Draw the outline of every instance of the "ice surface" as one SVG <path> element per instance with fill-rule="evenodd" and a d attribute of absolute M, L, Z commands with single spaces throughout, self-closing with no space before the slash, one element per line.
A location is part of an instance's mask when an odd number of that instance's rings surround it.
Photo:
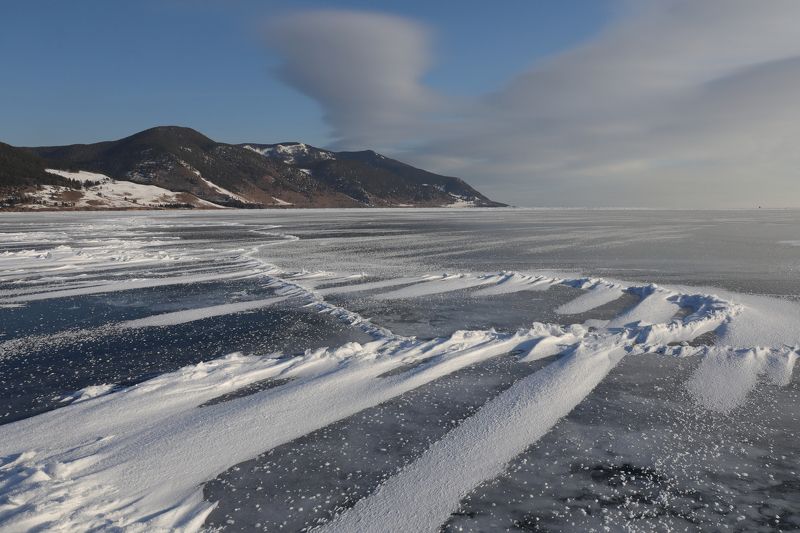
<path fill-rule="evenodd" d="M 209 517 L 211 526 L 224 526 L 233 519 L 238 529 L 276 529 L 297 530 L 325 523 L 363 497 L 421 455 L 428 447 L 470 416 L 484 403 L 545 364 L 519 364 L 512 355 L 505 354 L 455 372 L 381 404 L 272 450 L 257 458 L 230 469 L 206 486 L 205 496 L 209 501 L 222 500 Z M 414 367 L 406 365 L 393 375 L 409 371 Z M 233 498 L 224 498 L 234 488 Z M 281 487 L 281 491 L 272 491 L 269 487 Z"/>
<path fill-rule="evenodd" d="M 387 210 L 331 210 L 263 212 L 3 214 L 0 218 L 0 379 L 3 385 L 0 436 L 0 528 L 11 531 L 38 529 L 198 530 L 205 525 L 228 530 L 323 528 L 337 530 L 643 530 L 723 526 L 736 531 L 799 528 L 797 483 L 798 379 L 794 371 L 800 342 L 800 284 L 797 280 L 799 215 L 794 211 L 724 212 L 473 210 Z"/>
<path fill-rule="evenodd" d="M 782 388 L 767 384 L 756 387 L 749 401 L 727 414 L 700 409 L 686 395 L 686 384 L 698 366 L 697 358 L 670 359 L 654 355 L 626 357 L 590 395 L 551 432 L 514 459 L 500 475 L 479 485 L 462 498 L 458 510 L 448 520 L 443 531 L 533 530 L 608 531 L 791 531 L 800 528 L 797 439 L 800 426 L 800 380 L 795 376 L 792 384 Z"/>

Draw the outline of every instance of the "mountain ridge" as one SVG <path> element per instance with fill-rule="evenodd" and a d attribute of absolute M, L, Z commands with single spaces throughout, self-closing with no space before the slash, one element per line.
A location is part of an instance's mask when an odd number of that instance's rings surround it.
<path fill-rule="evenodd" d="M 157 126 L 114 141 L 56 146 L 24 147 L 0 146 L 0 207 L 64 208 L 219 207 L 259 208 L 282 207 L 365 207 L 502 206 L 486 197 L 459 178 L 437 175 L 371 151 L 339 152 L 319 148 L 300 142 L 267 144 L 255 143 L 228 144 L 215 141 L 193 129 L 179 126 Z M 105 201 L 103 191 L 91 189 L 101 185 L 113 196 L 122 188 L 125 201 L 135 206 Z M 134 201 L 137 194 L 145 194 L 147 202 Z M 15 161 L 4 170 L 2 161 Z"/>

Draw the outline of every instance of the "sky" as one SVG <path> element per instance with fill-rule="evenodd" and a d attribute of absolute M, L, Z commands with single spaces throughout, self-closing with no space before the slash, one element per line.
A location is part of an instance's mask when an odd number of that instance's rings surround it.
<path fill-rule="evenodd" d="M 369 1 L 143 0 L 139 2 L 11 0 L 4 2 L 0 26 L 0 141 L 23 146 L 80 143 L 120 138 L 155 125 L 173 124 L 192 127 L 221 142 L 263 142 L 299 141 L 335 149 L 373 149 L 425 169 L 463 178 L 493 199 L 524 206 L 713 207 L 800 207 L 800 98 L 800 2 L 793 0 L 645 0 Z"/>

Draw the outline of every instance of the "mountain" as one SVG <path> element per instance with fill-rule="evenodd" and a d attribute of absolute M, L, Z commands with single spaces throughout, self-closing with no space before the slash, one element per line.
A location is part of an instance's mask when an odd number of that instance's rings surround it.
<path fill-rule="evenodd" d="M 281 205 L 285 202 L 311 205 L 314 201 L 324 206 L 329 191 L 318 191 L 319 187 L 307 175 L 277 161 L 271 160 L 238 146 L 218 143 L 191 129 L 179 127 L 156 127 L 120 140 L 87 145 L 29 148 L 31 152 L 43 158 L 56 168 L 101 173 L 114 179 L 156 186 L 172 191 L 186 192 L 199 198 L 222 206 L 239 207 Z M 283 200 L 275 195 L 285 193 L 292 199 Z"/>
<path fill-rule="evenodd" d="M 264 144 L 252 143 L 237 145 L 216 142 L 191 128 L 164 126 L 146 130 L 116 141 L 63 146 L 20 148 L 0 144 L 0 188 L 6 183 L 6 198 L 12 188 L 18 199 L 21 194 L 37 199 L 40 206 L 59 207 L 69 204 L 75 208 L 174 207 L 378 207 L 401 206 L 492 206 L 502 205 L 491 201 L 460 179 L 433 174 L 370 151 L 354 152 L 334 152 L 299 143 Z M 45 197 L 56 202 L 50 206 Z"/>
<path fill-rule="evenodd" d="M 503 205 L 491 201 L 459 178 L 442 176 L 419 169 L 369 150 L 352 152 L 335 152 L 321 149 L 302 143 L 282 143 L 267 145 L 245 144 L 241 146 L 259 153 L 266 157 L 294 166 L 320 181 L 365 205 L 386 206 L 407 204 L 436 206 L 467 203 L 478 206 L 494 206 Z"/>
<path fill-rule="evenodd" d="M 67 189 L 75 189 L 80 188 L 80 183 L 65 177 L 51 174 L 45 171 L 46 166 L 44 160 L 20 148 L 14 147 L 4 143 L 0 143 L 0 208 L 4 205 L 14 205 L 28 203 L 34 199 L 25 192 L 34 189 L 40 189 L 44 186 L 55 186 Z"/>
<path fill-rule="evenodd" d="M 25 150 L 0 142 L 0 188 L 36 185 L 55 185 L 67 187 L 80 187 L 77 183 L 65 178 L 51 174 L 45 171 L 46 164 L 44 160 Z"/>

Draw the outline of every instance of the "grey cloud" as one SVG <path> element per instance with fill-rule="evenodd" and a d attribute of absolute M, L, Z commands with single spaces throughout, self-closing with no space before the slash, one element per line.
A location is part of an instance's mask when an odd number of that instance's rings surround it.
<path fill-rule="evenodd" d="M 278 73 L 286 82 L 319 102 L 339 144 L 346 146 L 364 144 L 401 142 L 411 128 L 422 120 L 424 114 L 436 111 L 441 103 L 436 95 L 419 81 L 431 63 L 429 31 L 421 25 L 400 17 L 368 12 L 323 10 L 300 12 L 278 18 L 268 25 L 268 41 L 285 59 Z"/>
<path fill-rule="evenodd" d="M 419 83 L 431 59 L 426 30 L 405 19 L 350 12 L 301 13 L 278 37 L 286 62 L 285 79 L 320 102 L 337 138 L 345 145 L 408 147 L 401 157 L 426 167 L 464 177 L 499 199 L 526 205 L 731 206 L 760 204 L 800 206 L 800 158 L 794 142 L 800 135 L 800 39 L 795 21 L 800 20 L 800 1 L 753 2 L 748 0 L 630 2 L 627 15 L 588 43 L 546 60 L 493 92 L 465 103 L 444 99 Z M 336 55 L 335 68 L 316 72 L 329 54 Z"/>

